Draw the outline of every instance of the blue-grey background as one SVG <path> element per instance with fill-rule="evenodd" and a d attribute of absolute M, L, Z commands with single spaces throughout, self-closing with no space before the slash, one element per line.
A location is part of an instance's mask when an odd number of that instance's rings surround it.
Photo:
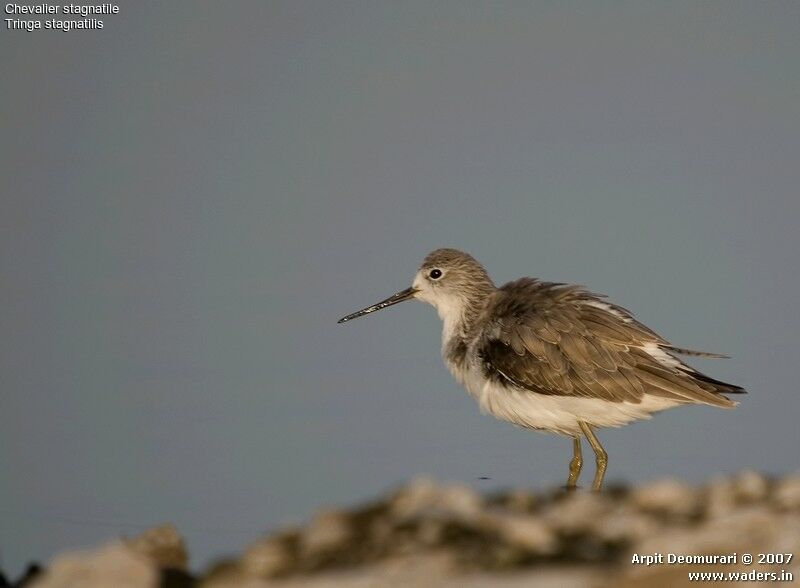
<path fill-rule="evenodd" d="M 798 469 L 800 394 L 796 387 L 800 222 L 800 5 L 796 2 L 292 2 L 125 2 L 102 31 L 46 32 L 0 31 L 1 78 L 0 341 L 0 556 L 7 571 L 18 572 L 25 561 L 172 520 L 186 536 L 195 567 L 239 549 L 265 531 L 305 519 L 319 506 L 353 504 L 422 473 L 488 490 L 511 486 L 544 487 L 563 483 L 570 451 L 568 440 L 520 430 L 485 416 L 451 379 L 439 360 L 440 325 L 433 309 L 411 302 L 344 326 L 337 318 L 407 286 L 424 253 L 448 245 L 472 252 L 499 282 L 526 274 L 585 284 L 627 307 L 676 344 L 730 354 L 733 360 L 695 362 L 715 376 L 746 386 L 751 392 L 735 412 L 702 407 L 673 410 L 645 423 L 600 433 L 611 457 L 609 479 L 633 482 L 671 474 L 694 482 L 745 467 L 779 474 Z"/>

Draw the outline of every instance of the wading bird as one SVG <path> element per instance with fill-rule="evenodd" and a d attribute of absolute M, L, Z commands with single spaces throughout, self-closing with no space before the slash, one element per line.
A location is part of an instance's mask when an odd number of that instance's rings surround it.
<path fill-rule="evenodd" d="M 650 419 L 652 413 L 684 404 L 705 404 L 730 409 L 738 404 L 722 395 L 746 392 L 742 388 L 710 378 L 679 360 L 680 354 L 718 358 L 724 356 L 675 347 L 636 319 L 628 311 L 579 286 L 521 278 L 496 288 L 483 267 L 472 256 L 454 249 L 436 249 L 425 258 L 410 287 L 378 303 L 340 319 L 340 324 L 409 299 L 418 299 L 434 306 L 443 322 L 442 356 L 453 376 L 477 400 L 483 412 L 522 427 L 556 433 L 573 438 L 573 452 L 566 488 L 575 489 L 582 465 L 581 436 L 585 436 L 597 456 L 593 490 L 601 489 L 608 457 L 595 434 L 595 428 L 622 426 L 638 419 Z"/>

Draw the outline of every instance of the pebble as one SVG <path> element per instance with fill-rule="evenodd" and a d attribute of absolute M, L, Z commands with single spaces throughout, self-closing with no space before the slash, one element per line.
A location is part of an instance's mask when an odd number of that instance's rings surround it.
<path fill-rule="evenodd" d="M 134 538 L 124 540 L 125 544 L 134 551 L 143 555 L 153 561 L 157 566 L 185 571 L 188 563 L 188 556 L 184 542 L 174 525 L 170 524 L 165 524 L 147 530 Z"/>
<path fill-rule="evenodd" d="M 464 485 L 441 485 L 428 478 L 416 479 L 390 496 L 359 509 L 321 511 L 306 526 L 287 530 L 252 543 L 239 558 L 217 565 L 196 583 L 203 588 L 266 588 L 278 581 L 285 587 L 385 586 L 375 578 L 389 569 L 403 586 L 466 585 L 454 577 L 452 583 L 411 581 L 415 564 L 435 555 L 437 574 L 460 574 L 477 582 L 511 573 L 548 569 L 571 570 L 600 565 L 623 585 L 630 574 L 648 574 L 656 572 L 631 569 L 629 552 L 719 553 L 733 551 L 788 552 L 800 543 L 800 474 L 771 481 L 757 472 L 745 470 L 733 476 L 714 478 L 703 487 L 693 487 L 673 479 L 658 480 L 621 492 L 592 493 L 588 491 L 535 493 L 518 491 L 486 499 Z M 54 559 L 42 574 L 30 583 L 35 588 L 157 588 L 164 570 L 185 571 L 188 559 L 185 543 L 173 525 L 163 525 L 92 551 L 65 554 Z M 360 579 L 350 585 L 344 578 Z"/>
<path fill-rule="evenodd" d="M 631 496 L 632 503 L 641 510 L 646 512 L 684 518 L 692 516 L 698 508 L 698 496 L 696 491 L 688 485 L 673 479 L 665 479 L 648 483 L 633 489 Z"/>
<path fill-rule="evenodd" d="M 796 510 L 800 509 L 800 475 L 795 475 L 785 478 L 777 483 L 774 493 L 773 499 L 775 503 L 779 508 L 787 510 Z"/>

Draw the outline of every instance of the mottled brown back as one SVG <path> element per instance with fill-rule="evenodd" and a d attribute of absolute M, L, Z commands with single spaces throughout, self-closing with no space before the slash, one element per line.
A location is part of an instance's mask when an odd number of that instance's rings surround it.
<path fill-rule="evenodd" d="M 693 369 L 674 356 L 679 353 L 710 355 L 677 348 L 635 319 L 629 311 L 606 302 L 602 296 L 591 293 L 579 286 L 541 282 L 528 277 L 503 285 L 492 294 L 479 320 L 483 326 L 478 348 L 486 376 L 505 384 L 547 395 L 599 398 L 610 401 L 639 403 L 644 394 L 667 398 L 679 402 L 710 404 L 730 408 L 736 404 L 720 394 L 745 392 L 740 387 L 715 380 Z M 645 350 L 645 346 L 656 353 L 657 357 Z"/>

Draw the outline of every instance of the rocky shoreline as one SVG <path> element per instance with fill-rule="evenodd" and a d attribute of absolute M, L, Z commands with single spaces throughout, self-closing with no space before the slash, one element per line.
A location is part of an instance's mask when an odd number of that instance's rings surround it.
<path fill-rule="evenodd" d="M 616 487 L 597 495 L 584 490 L 568 493 L 560 489 L 544 492 L 514 491 L 483 496 L 464 486 L 438 484 L 429 479 L 419 479 L 374 502 L 353 509 L 321 511 L 306 525 L 277 532 L 250 545 L 239 557 L 216 564 L 196 577 L 187 572 L 188 551 L 177 529 L 169 524 L 154 528 L 134 538 L 116 540 L 94 550 L 59 555 L 43 569 L 33 568 L 15 585 L 37 588 L 146 588 L 224 588 L 301 587 L 320 588 L 388 586 L 672 586 L 688 583 L 688 571 L 792 573 L 800 579 L 800 475 L 774 479 L 746 470 L 734 476 L 716 478 L 697 488 L 668 478 L 631 488 Z M 631 563 L 633 554 L 733 554 L 792 553 L 795 558 L 787 564 L 757 565 L 640 565 Z M 13 585 L 0 576 L 0 587 Z"/>

